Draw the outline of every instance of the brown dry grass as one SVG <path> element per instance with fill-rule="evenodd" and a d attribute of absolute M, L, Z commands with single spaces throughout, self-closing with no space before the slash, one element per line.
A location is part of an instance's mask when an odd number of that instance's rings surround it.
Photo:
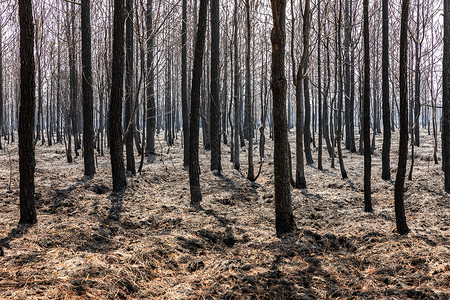
<path fill-rule="evenodd" d="M 450 197 L 442 189 L 443 176 L 439 166 L 428 160 L 432 154 L 431 138 L 423 135 L 423 146 L 418 149 L 413 182 L 406 182 L 406 211 L 411 232 L 406 237 L 394 233 L 393 183 L 380 180 L 380 148 L 373 157 L 373 202 L 375 213 L 363 213 L 362 156 L 345 152 L 345 159 L 349 180 L 341 180 L 338 170 L 329 169 L 329 161 L 324 161 L 325 170 L 321 172 L 314 167 L 306 166 L 307 190 L 293 190 L 294 211 L 298 229 L 294 234 L 277 239 L 274 229 L 272 144 L 267 145 L 269 156 L 263 166 L 263 173 L 256 183 L 250 183 L 230 165 L 228 146 L 223 146 L 224 177 L 217 177 L 209 172 L 209 152 L 201 151 L 202 167 L 201 184 L 204 198 L 202 211 L 189 208 L 188 174 L 182 168 L 180 141 L 172 149 L 162 149 L 155 165 L 145 165 L 143 174 L 129 179 L 129 187 L 123 195 L 113 195 L 110 191 L 111 184 L 109 157 L 97 157 L 98 167 L 95 179 L 82 179 L 83 158 L 76 158 L 73 164 L 67 165 L 62 146 L 37 147 L 36 191 L 39 223 L 32 227 L 18 227 L 18 161 L 16 145 L 7 146 L 12 158 L 12 185 L 9 193 L 9 159 L 6 151 L 0 151 L 0 243 L 6 254 L 0 258 L 0 299 L 150 299 L 237 299 L 392 298 L 411 298 L 448 299 L 450 294 Z M 392 169 L 396 167 L 397 143 L 393 142 Z M 242 170 L 246 170 L 245 161 L 246 153 L 242 153 Z M 382 136 L 376 136 L 380 145 Z"/>

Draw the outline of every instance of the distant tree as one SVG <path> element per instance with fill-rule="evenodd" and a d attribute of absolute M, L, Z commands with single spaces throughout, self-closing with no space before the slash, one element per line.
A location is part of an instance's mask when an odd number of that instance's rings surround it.
<path fill-rule="evenodd" d="M 311 144 L 312 140 L 311 135 L 311 105 L 309 85 L 309 62 L 310 40 L 310 31 L 311 27 L 310 20 L 311 19 L 310 0 L 305 0 L 305 9 L 303 19 L 303 33 L 304 37 L 303 44 L 303 50 L 302 65 L 301 63 L 303 81 L 304 105 L 304 125 L 303 129 L 304 147 L 306 162 L 308 165 L 312 165 L 314 162 L 312 157 L 311 148 Z"/>
<path fill-rule="evenodd" d="M 450 193 L 450 0 L 444 0 L 444 41 L 443 64 L 443 92 L 442 137 L 443 166 L 445 179 L 445 183 L 444 186 L 447 193 Z"/>
<path fill-rule="evenodd" d="M 233 98 L 234 102 L 234 142 L 233 140 L 234 152 L 234 168 L 239 171 L 240 168 L 239 146 L 240 120 L 240 100 L 239 94 L 240 84 L 239 71 L 238 48 L 238 25 L 237 20 L 238 4 L 237 0 L 234 0 L 234 14 L 233 18 L 234 36 L 234 72 L 234 94 Z"/>
<path fill-rule="evenodd" d="M 274 165 L 275 187 L 275 199 L 276 231 L 277 235 L 292 232 L 295 228 L 295 223 L 292 211 L 292 204 L 290 187 L 289 161 L 288 154 L 288 140 L 286 110 L 286 87 L 287 83 L 284 71 L 285 67 L 285 47 L 286 35 L 285 30 L 286 8 L 286 0 L 271 0 L 271 4 L 273 21 L 273 28 L 271 33 L 272 51 L 272 75 L 271 84 L 272 90 L 274 133 Z"/>
<path fill-rule="evenodd" d="M 303 87 L 302 82 L 304 78 L 303 71 L 308 68 L 303 65 L 307 65 L 307 53 L 303 51 L 300 64 L 296 73 L 296 61 L 294 53 L 294 31 L 295 21 L 293 17 L 291 25 L 292 29 L 291 34 L 291 47 L 292 69 L 293 80 L 295 87 L 296 109 L 296 160 L 295 183 L 295 187 L 299 189 L 306 189 L 306 182 L 304 172 L 304 155 L 303 157 L 304 146 L 303 133 L 304 135 L 303 118 L 303 106 L 302 99 Z M 303 44 L 305 50 L 305 45 L 309 43 L 309 32 L 307 32 L 309 27 L 306 23 L 306 17 L 303 21 L 303 28 L 304 32 L 303 37 Z M 305 13 L 309 10 L 310 0 L 305 1 Z M 291 9 L 293 12 L 293 1 L 291 0 Z"/>
<path fill-rule="evenodd" d="M 419 39 L 420 16 L 419 12 L 420 8 L 420 1 L 416 0 L 416 34 L 414 38 L 415 50 L 415 60 L 414 83 L 414 103 L 411 102 L 411 110 L 410 114 L 414 113 L 411 129 L 411 159 L 410 170 L 408 176 L 408 180 L 412 180 L 413 169 L 415 162 L 415 146 L 420 147 L 420 132 L 419 119 L 421 106 L 420 101 L 421 72 L 420 71 L 420 51 L 421 51 Z"/>
<path fill-rule="evenodd" d="M 331 81 L 330 53 L 329 40 L 331 39 L 327 36 L 325 45 L 326 53 L 326 66 L 327 74 L 325 78 L 327 82 L 326 87 L 324 92 L 323 103 L 323 131 L 326 144 L 328 153 L 331 158 L 332 167 L 334 168 L 334 148 L 330 140 L 329 112 L 328 111 L 328 97 L 330 89 Z M 330 116 L 331 118 L 331 113 Z"/>
<path fill-rule="evenodd" d="M 3 61 L 2 38 L 2 34 L 1 25 L 0 28 L 0 149 L 2 149 L 1 137 L 3 133 Z M 1 19 L 0 21 L 1 23 Z"/>
<path fill-rule="evenodd" d="M 43 80 L 41 62 L 43 59 L 43 23 L 43 6 L 41 6 L 41 15 L 36 18 L 35 25 L 35 49 L 36 57 L 37 79 L 37 116 L 36 131 L 35 138 L 35 142 L 41 140 L 41 145 L 45 145 L 44 131 L 43 108 L 43 99 L 42 92 Z M 75 149 L 77 154 L 77 149 Z"/>
<path fill-rule="evenodd" d="M 399 154 L 397 174 L 395 184 L 395 214 L 396 218 L 397 232 L 403 235 L 408 233 L 409 229 L 406 222 L 404 207 L 404 184 L 405 180 L 408 146 L 408 104 L 407 67 L 408 45 L 407 41 L 409 9 L 409 0 L 402 0 L 401 32 L 400 33 L 400 76 L 399 80 L 400 86 L 400 131 Z"/>
<path fill-rule="evenodd" d="M 126 163 L 127 161 L 126 169 L 134 175 L 136 173 L 133 140 L 134 125 L 133 108 L 133 37 L 133 0 L 126 0 L 126 46 L 125 44 L 126 52 L 126 61 L 125 92 L 125 132 L 126 156 Z"/>
<path fill-rule="evenodd" d="M 74 144 L 75 156 L 78 157 L 79 153 L 78 151 L 81 147 L 79 136 L 78 111 L 78 71 L 77 67 L 76 42 L 76 30 L 77 26 L 75 24 L 75 4 L 76 3 L 72 2 L 70 12 L 68 9 L 68 22 L 67 35 L 69 58 L 69 63 L 70 83 L 69 81 L 70 89 L 70 113 L 69 111 L 70 118 L 67 122 L 70 127 L 68 130 L 68 135 L 73 135 L 74 139 Z M 69 149 L 70 147 L 70 140 L 69 142 Z"/>
<path fill-rule="evenodd" d="M 343 100 L 343 89 L 342 85 L 343 81 L 342 67 L 341 42 L 341 37 L 342 15 L 342 1 L 340 1 L 339 6 L 339 10 L 337 26 L 337 41 L 338 45 L 337 50 L 336 48 L 339 63 L 337 67 L 339 75 L 339 82 L 336 82 L 336 85 L 339 85 L 338 98 L 337 122 L 336 127 L 336 132 L 335 139 L 338 150 L 338 156 L 341 173 L 342 179 L 347 179 L 347 173 L 345 169 L 342 151 L 341 139 L 342 137 L 342 122 Z"/>
<path fill-rule="evenodd" d="M 146 129 L 147 133 L 147 139 L 146 148 L 147 158 L 149 163 L 153 163 L 155 159 L 155 142 L 156 120 L 156 114 L 155 93 L 154 84 L 155 80 L 153 63 L 154 57 L 154 49 L 153 14 L 153 0 L 147 0 L 146 24 L 147 42 L 147 76 L 147 89 L 146 93 L 147 109 L 146 115 L 147 119 Z M 183 129 L 185 133 L 184 137 L 186 138 L 186 129 L 184 126 L 184 111 L 183 113 Z"/>
<path fill-rule="evenodd" d="M 382 179 L 386 180 L 390 180 L 390 159 L 391 137 L 391 131 L 389 93 L 389 0 L 383 0 L 382 5 L 382 99 L 383 121 L 383 136 L 382 159 Z"/>
<path fill-rule="evenodd" d="M 371 191 L 371 160 L 370 137 L 370 78 L 369 35 L 369 19 L 368 0 L 363 0 L 363 8 L 364 22 L 363 26 L 364 44 L 364 97 L 363 102 L 364 134 L 364 194 L 365 212 L 372 212 Z"/>
<path fill-rule="evenodd" d="M 189 104 L 188 100 L 187 71 L 187 0 L 182 0 L 182 38 L 181 36 L 182 44 L 182 53 L 181 51 L 182 59 L 181 66 L 182 70 L 181 79 L 182 105 L 182 112 L 183 134 L 183 156 L 184 168 L 186 171 L 189 167 L 189 135 L 190 131 L 189 126 Z"/>
<path fill-rule="evenodd" d="M 199 146 L 199 131 L 200 109 L 200 93 L 202 73 L 202 69 L 205 43 L 208 0 L 200 0 L 200 7 L 199 12 L 197 33 L 195 43 L 193 70 L 191 93 L 190 133 L 189 156 L 189 177 L 191 197 L 191 206 L 199 206 L 202 199 L 200 184 Z"/>
<path fill-rule="evenodd" d="M 321 16 L 321 11 L 320 2 L 318 2 L 318 15 L 317 17 L 318 21 L 317 54 L 317 65 L 318 71 L 317 69 L 318 85 L 318 119 L 319 123 L 318 128 L 318 169 L 321 170 L 323 169 L 322 160 L 323 132 L 323 128 L 322 101 L 322 92 L 323 94 L 322 85 L 321 52 L 321 21 L 322 23 Z"/>
<path fill-rule="evenodd" d="M 352 152 L 356 152 L 355 140 L 354 135 L 354 108 L 353 98 L 351 94 L 354 83 L 352 80 L 352 74 L 351 70 L 352 68 L 350 58 L 350 48 L 352 41 L 352 21 L 351 14 L 352 0 L 345 0 L 344 17 L 345 18 L 344 23 L 345 24 L 344 31 L 344 83 L 345 105 L 345 134 L 346 136 L 345 141 L 346 149 Z"/>
<path fill-rule="evenodd" d="M 93 116 L 93 98 L 92 75 L 91 52 L 91 36 L 90 13 L 90 0 L 81 0 L 81 22 L 82 44 L 82 65 L 83 73 L 82 80 L 83 102 L 83 136 L 84 158 L 84 174 L 87 176 L 93 176 L 95 173 L 94 150 L 94 139 Z"/>
<path fill-rule="evenodd" d="M 210 123 L 211 149 L 211 171 L 217 172 L 217 174 L 221 174 L 222 169 L 221 164 L 221 112 L 220 89 L 219 80 L 220 82 L 220 72 L 219 68 L 220 64 L 220 34 L 219 21 L 220 17 L 219 10 L 219 0 L 211 0 L 211 61 L 211 89 L 210 110 L 211 114 Z"/>
<path fill-rule="evenodd" d="M 124 27 L 125 19 L 124 0 L 114 0 L 114 12 L 113 35 L 113 48 L 112 65 L 111 69 L 112 73 L 111 95 L 108 124 L 109 128 L 109 136 L 113 186 L 113 191 L 117 192 L 126 189 L 126 181 L 123 157 L 122 120 L 123 79 L 124 71 Z"/>
<path fill-rule="evenodd" d="M 236 170 L 240 170 L 241 164 L 239 158 L 239 131 L 241 126 L 240 123 L 240 114 L 239 103 L 241 102 L 239 98 L 239 88 L 240 82 L 239 75 L 238 44 L 238 30 L 239 28 L 237 22 L 238 3 L 237 0 L 234 0 L 234 12 L 233 17 L 234 37 L 234 41 L 233 45 L 234 49 L 234 85 L 233 89 L 234 93 L 233 97 L 234 103 L 234 139 L 233 144 L 234 148 L 233 163 Z"/>
<path fill-rule="evenodd" d="M 420 1 L 416 0 L 416 34 L 414 39 L 415 49 L 415 73 L 414 110 L 414 131 L 413 144 L 418 147 L 420 146 L 420 132 L 419 119 L 421 106 L 420 101 L 421 74 L 420 69 L 421 60 L 420 57 L 421 45 L 420 38 L 419 34 L 420 34 Z M 411 172 L 412 174 L 412 167 Z"/>
<path fill-rule="evenodd" d="M 35 153 L 33 135 L 35 120 L 35 74 L 34 51 L 34 34 L 32 0 L 19 0 L 20 49 L 20 99 L 19 122 L 19 160 L 20 182 L 20 224 L 33 224 L 37 222 L 34 194 L 35 187 L 34 183 L 35 161 Z"/>
<path fill-rule="evenodd" d="M 247 123 L 246 128 L 247 128 L 248 150 L 248 170 L 247 179 L 253 182 L 255 178 L 254 174 L 253 153 L 253 122 L 251 90 L 250 62 L 251 25 L 250 20 L 250 0 L 245 1 L 247 35 L 246 42 L 246 59 L 245 57 L 246 65 L 246 96 L 246 115 Z"/>
<path fill-rule="evenodd" d="M 56 142 L 58 143 L 62 143 L 61 126 L 61 42 L 62 41 L 58 40 L 57 55 L 57 70 L 56 97 L 56 132 L 57 130 L 56 137 Z M 59 37 L 59 31 L 60 33 L 59 25 L 57 31 Z M 59 18 L 58 19 L 58 26 L 59 24 Z M 58 11 L 58 15 L 59 17 L 59 12 Z"/>

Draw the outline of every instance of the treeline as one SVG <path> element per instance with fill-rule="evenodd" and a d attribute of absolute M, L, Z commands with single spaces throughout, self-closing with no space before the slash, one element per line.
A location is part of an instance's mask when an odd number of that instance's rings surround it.
<path fill-rule="evenodd" d="M 155 137 L 162 133 L 169 148 L 178 137 L 183 139 L 184 168 L 189 170 L 192 206 L 199 207 L 201 203 L 199 154 L 200 133 L 204 148 L 210 150 L 211 170 L 219 176 L 222 172 L 222 145 L 230 146 L 230 159 L 235 169 L 241 170 L 240 155 L 241 147 L 247 147 L 247 179 L 257 181 L 253 151 L 257 143 L 261 164 L 265 154 L 266 128 L 270 139 L 275 139 L 274 165 L 277 233 L 293 231 L 295 224 L 290 206 L 290 187 L 307 188 L 303 166 L 317 163 L 318 169 L 323 170 L 323 148 L 334 169 L 337 159 L 343 180 L 347 177 L 342 147 L 364 155 L 364 185 L 365 211 L 371 212 L 371 156 L 376 146 L 376 136 L 382 133 L 382 179 L 391 180 L 391 132 L 400 129 L 400 147 L 395 189 L 397 229 L 402 234 L 408 232 L 403 210 L 403 193 L 409 138 L 412 156 L 408 178 L 412 180 L 415 147 L 420 147 L 420 132 L 425 131 L 434 138 L 433 162 L 439 163 L 438 149 L 439 131 L 442 136 L 442 165 L 445 175 L 445 190 L 450 191 L 448 75 L 448 1 L 359 1 L 355 0 L 290 2 L 279 0 L 268 2 L 253 0 L 222 2 L 212 0 L 167 2 L 122 0 L 104 2 L 96 0 L 41 2 L 32 5 L 31 1 L 20 0 L 18 6 L 8 3 L 2 4 L 0 43 L 0 120 L 3 143 L 14 143 L 15 131 L 19 134 L 21 223 L 36 222 L 34 203 L 34 150 L 36 145 L 64 143 L 68 164 L 82 151 L 86 176 L 91 177 L 95 174 L 94 156 L 110 152 L 114 192 L 126 189 L 126 172 L 133 176 L 147 163 L 155 163 Z M 288 133 L 295 129 L 295 152 L 289 146 Z M 315 159 L 311 148 L 317 146 L 319 150 Z M 440 16 L 444 10 L 444 22 Z"/>

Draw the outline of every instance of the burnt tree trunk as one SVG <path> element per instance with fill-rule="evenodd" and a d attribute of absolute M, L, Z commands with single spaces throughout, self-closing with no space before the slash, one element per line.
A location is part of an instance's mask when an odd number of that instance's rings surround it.
<path fill-rule="evenodd" d="M 302 81 L 304 78 L 303 70 L 307 69 L 307 52 L 304 50 L 302 55 L 300 64 L 296 74 L 295 68 L 294 47 L 294 30 L 292 30 L 291 43 L 291 47 L 293 80 L 295 85 L 296 91 L 295 95 L 296 99 L 296 160 L 295 183 L 295 187 L 299 189 L 306 189 L 306 181 L 304 173 L 304 158 L 303 154 L 305 146 L 304 141 L 303 113 L 302 96 L 303 88 Z M 306 24 L 307 20 L 305 17 L 303 25 L 303 41 L 304 49 L 309 42 L 309 36 L 308 32 L 309 26 Z M 309 10 L 310 0 L 305 1 L 305 15 Z M 295 24 L 294 19 L 292 19 L 292 28 Z M 292 7 L 292 1 L 291 3 L 291 9 Z"/>
<path fill-rule="evenodd" d="M 0 149 L 2 149 L 1 136 L 2 138 L 3 130 L 3 64 L 2 53 L 3 55 L 2 44 L 2 31 L 0 26 Z"/>
<path fill-rule="evenodd" d="M 239 142 L 240 134 L 240 101 L 239 92 L 240 86 L 239 72 L 238 49 L 238 37 L 237 12 L 238 8 L 237 4 L 237 0 L 235 0 L 235 7 L 233 20 L 234 28 L 234 143 L 233 141 L 234 149 L 234 167 L 236 170 L 240 170 L 239 148 L 240 140 Z"/>
<path fill-rule="evenodd" d="M 370 137 L 370 77 L 369 36 L 369 23 L 368 0 L 364 0 L 363 3 L 364 27 L 363 31 L 364 41 L 364 89 L 363 110 L 364 126 L 363 124 L 364 138 L 364 201 L 364 212 L 372 212 L 371 189 L 371 160 Z"/>
<path fill-rule="evenodd" d="M 383 125 L 383 136 L 382 159 L 382 179 L 387 180 L 391 180 L 390 171 L 390 159 L 391 137 L 391 123 L 389 95 L 389 0 L 383 0 L 382 5 L 382 95 Z"/>
<path fill-rule="evenodd" d="M 450 0 L 444 0 L 444 42 L 443 65 L 443 86 L 442 131 L 442 147 L 443 167 L 445 179 L 445 183 L 444 186 L 447 193 L 450 193 Z"/>
<path fill-rule="evenodd" d="M 118 192 L 124 190 L 126 187 L 126 180 L 124 163 L 123 159 L 122 118 L 123 81 L 124 65 L 124 29 L 125 17 L 124 0 L 114 0 L 114 12 L 113 35 L 113 48 L 112 65 L 111 69 L 112 73 L 111 96 L 109 114 L 109 122 L 108 120 L 109 134 L 110 150 L 113 184 L 113 191 Z"/>
<path fill-rule="evenodd" d="M 399 153 L 398 167 L 395 184 L 395 214 L 396 218 L 397 232 L 403 235 L 408 233 L 409 229 L 406 222 L 404 207 L 404 186 L 406 171 L 408 144 L 408 94 L 407 71 L 408 41 L 407 37 L 408 31 L 409 0 L 402 0 L 402 13 L 401 22 L 400 45 L 400 130 Z"/>
<path fill-rule="evenodd" d="M 33 224 L 37 222 L 34 193 L 35 187 L 34 183 L 35 161 L 35 153 L 33 135 L 35 120 L 35 74 L 34 51 L 34 29 L 32 11 L 32 0 L 19 0 L 20 49 L 20 99 L 19 122 L 19 147 L 20 195 L 20 224 Z"/>
<path fill-rule="evenodd" d="M 245 126 L 247 135 L 248 143 L 248 170 L 247 179 L 254 182 L 254 175 L 253 152 L 253 126 L 252 109 L 251 88 L 250 65 L 250 46 L 251 38 L 250 15 L 250 0 L 245 0 L 246 14 L 247 35 L 246 44 L 246 59 L 245 57 L 246 65 L 246 89 L 245 87 L 246 95 L 245 94 L 246 102 L 246 117 L 247 121 Z"/>
<path fill-rule="evenodd" d="M 286 0 L 271 0 L 271 4 L 273 20 L 273 28 L 271 33 L 272 51 L 272 74 L 271 85 L 273 96 L 273 107 L 274 137 L 274 154 L 275 200 L 276 230 L 277 235 L 292 232 L 295 228 L 295 223 L 292 211 L 291 189 L 290 184 L 288 142 L 286 108 L 286 87 L 287 83 L 284 71 L 285 65 L 285 46 L 286 36 L 285 32 L 286 4 Z"/>
<path fill-rule="evenodd" d="M 126 46 L 125 44 L 126 52 L 126 59 L 125 94 L 125 136 L 124 136 L 126 147 L 126 170 L 130 172 L 133 176 L 136 172 L 134 155 L 133 138 L 134 125 L 133 110 L 133 0 L 126 0 Z"/>
<path fill-rule="evenodd" d="M 329 37 L 327 37 L 326 44 L 326 65 L 327 73 L 326 80 L 327 82 L 323 100 L 323 128 L 324 136 L 328 152 L 330 157 L 334 157 L 334 149 L 330 140 L 330 136 L 328 112 L 328 98 L 330 89 L 331 79 L 330 56 L 329 41 Z"/>
<path fill-rule="evenodd" d="M 90 13 L 90 0 L 81 0 L 81 22 L 82 44 L 82 65 L 83 73 L 82 80 L 83 102 L 83 136 L 84 158 L 84 174 L 87 176 L 93 176 L 95 173 L 94 150 L 94 139 L 93 116 L 93 98 L 92 75 L 91 50 L 91 36 Z"/>
<path fill-rule="evenodd" d="M 210 110 L 211 114 L 210 119 L 210 129 L 211 151 L 211 171 L 215 171 L 219 176 L 222 170 L 221 163 L 221 114 L 220 91 L 219 83 L 220 77 L 220 72 L 219 68 L 220 64 L 220 41 L 219 18 L 219 0 L 211 0 L 211 61 L 211 89 Z"/>
<path fill-rule="evenodd" d="M 156 120 L 156 113 L 155 96 L 154 83 L 155 79 L 153 62 L 154 58 L 154 53 L 153 46 L 154 42 L 153 23 L 153 0 L 148 0 L 147 5 L 146 19 L 147 49 L 147 60 L 146 64 L 147 72 L 147 88 L 146 95 L 147 107 L 146 116 L 147 120 L 146 129 L 147 141 L 145 150 L 147 155 L 147 159 L 149 163 L 153 163 L 155 159 L 155 142 Z M 185 130 L 184 123 L 184 112 L 183 115 L 183 130 Z M 186 149 L 186 143 L 185 146 Z"/>
<path fill-rule="evenodd" d="M 349 0 L 345 0 L 344 15 L 344 78 L 344 96 L 345 110 L 344 114 L 345 126 L 345 146 L 347 150 L 351 151 L 351 127 L 353 124 L 350 114 L 350 95 L 351 91 L 350 72 L 350 48 L 351 36 L 350 17 L 350 13 Z"/>
<path fill-rule="evenodd" d="M 420 146 L 420 132 L 419 119 L 421 106 L 420 101 L 420 82 L 421 78 L 420 67 L 420 48 L 419 37 L 420 19 L 419 17 L 420 1 L 416 0 L 417 1 L 416 22 L 416 27 L 415 48 L 415 81 L 414 104 L 414 145 L 418 147 Z"/>
<path fill-rule="evenodd" d="M 200 93 L 202 73 L 203 59 L 205 44 L 207 14 L 208 0 L 200 0 L 200 4 L 197 33 L 195 41 L 195 47 L 192 82 L 191 93 L 191 112 L 190 117 L 189 170 L 189 177 L 191 197 L 191 205 L 195 207 L 199 206 L 202 199 L 200 184 L 199 145 L 199 132 L 200 110 Z"/>
<path fill-rule="evenodd" d="M 338 49 L 337 49 L 339 64 L 338 68 L 339 76 L 339 86 L 337 118 L 336 133 L 335 140 L 336 138 L 336 143 L 338 150 L 338 156 L 340 168 L 342 179 L 347 179 L 347 173 L 345 169 L 343 158 L 341 141 L 342 135 L 342 121 L 343 99 L 343 81 L 342 66 L 341 43 L 341 35 L 342 13 L 342 3 L 340 3 L 339 8 L 339 18 L 337 30 L 338 38 Z"/>
<path fill-rule="evenodd" d="M 76 32 L 75 19 L 75 10 L 73 2 L 72 4 L 70 20 L 68 41 L 69 43 L 69 52 L 70 86 L 70 107 L 71 129 L 68 133 L 69 135 L 72 134 L 74 139 L 74 146 L 75 154 L 78 158 L 79 154 L 78 150 L 81 148 L 79 138 L 78 113 L 78 77 L 76 65 L 76 43 L 75 36 Z"/>
<path fill-rule="evenodd" d="M 304 141 L 304 147 L 306 162 L 309 166 L 310 165 L 314 164 L 311 152 L 311 106 L 309 88 L 309 81 L 308 68 L 309 62 L 310 28 L 310 1 L 308 0 L 305 3 L 305 8 L 303 24 L 303 33 L 305 37 L 303 41 L 303 57 L 305 58 L 301 66 L 303 75 L 304 101 L 304 129 L 303 127 L 304 135 L 303 134 Z"/>
<path fill-rule="evenodd" d="M 318 76 L 318 122 L 319 120 L 318 129 L 318 169 L 321 170 L 323 169 L 322 162 L 322 156 L 323 136 L 323 132 L 322 109 L 322 94 L 321 61 L 321 22 L 322 22 L 321 18 L 320 1 L 318 4 L 318 31 L 317 54 Z"/>
<path fill-rule="evenodd" d="M 187 74 L 187 0 L 182 0 L 182 52 L 181 73 L 182 110 L 183 136 L 183 162 L 184 168 L 186 171 L 189 167 L 189 106 L 188 97 Z M 151 20 L 149 26 L 147 27 L 151 27 Z M 153 0 L 149 0 L 150 4 Z M 154 103 L 154 96 L 153 101 Z"/>

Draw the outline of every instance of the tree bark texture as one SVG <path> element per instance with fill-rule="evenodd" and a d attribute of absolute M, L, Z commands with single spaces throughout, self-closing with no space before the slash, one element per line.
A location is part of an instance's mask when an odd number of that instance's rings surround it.
<path fill-rule="evenodd" d="M 383 135 L 382 158 L 382 179 L 387 180 L 391 180 L 390 171 L 390 159 L 391 137 L 391 116 L 389 94 L 389 0 L 383 0 L 382 5 L 382 95 L 383 125 Z"/>
<path fill-rule="evenodd" d="M 284 71 L 285 65 L 285 51 L 286 35 L 285 30 L 286 4 L 286 0 L 271 0 L 271 4 L 273 20 L 273 28 L 271 33 L 272 51 L 272 76 L 271 80 L 273 108 L 274 136 L 274 165 L 275 187 L 275 201 L 276 229 L 277 235 L 291 232 L 296 228 L 292 211 L 292 206 L 289 169 L 287 123 L 286 112 L 286 87 L 287 83 Z"/>
<path fill-rule="evenodd" d="M 443 65 L 443 107 L 442 130 L 442 141 L 443 163 L 444 177 L 445 175 L 445 182 L 444 186 L 447 193 L 450 193 L 450 0 L 444 0 L 444 42 Z"/>
<path fill-rule="evenodd" d="M 369 46 L 369 19 L 368 0 L 363 0 L 364 28 L 363 32 L 364 40 L 364 84 L 363 113 L 364 123 L 363 127 L 364 133 L 364 208 L 364 212 L 372 212 L 371 189 L 371 160 L 370 137 L 370 65 Z"/>
<path fill-rule="evenodd" d="M 189 177 L 191 197 L 191 205 L 198 206 L 202 199 L 200 184 L 199 145 L 199 131 L 200 109 L 200 93 L 202 73 L 203 58 L 205 45 L 206 27 L 207 16 L 208 0 L 200 0 L 200 4 L 197 33 L 196 38 L 193 68 L 192 84 L 191 91 L 191 103 L 190 124 L 189 173 Z"/>
<path fill-rule="evenodd" d="M 396 218 L 397 232 L 401 234 L 407 234 L 409 231 L 406 221 L 404 206 L 404 186 L 406 171 L 408 144 L 408 87 L 407 83 L 408 79 L 407 69 L 408 43 L 407 38 L 408 30 L 409 0 L 402 0 L 402 13 L 401 22 L 400 45 L 400 130 L 399 153 L 398 166 L 395 184 L 395 214 Z"/>
<path fill-rule="evenodd" d="M 83 73 L 82 80 L 83 102 L 83 137 L 84 159 L 84 174 L 87 176 L 93 176 L 95 173 L 94 148 L 94 138 L 93 115 L 93 98 L 92 75 L 91 48 L 91 36 L 90 13 L 90 0 L 81 0 L 81 7 L 82 55 L 82 65 Z"/>
<path fill-rule="evenodd" d="M 120 192 L 126 188 L 126 183 L 125 170 L 123 158 L 122 121 L 123 78 L 124 72 L 124 27 L 125 19 L 124 0 L 114 0 L 114 13 L 113 36 L 113 47 L 112 66 L 111 68 L 112 74 L 111 95 L 108 126 L 109 130 L 110 151 L 113 183 L 113 191 Z"/>
<path fill-rule="evenodd" d="M 20 197 L 20 224 L 33 224 L 37 222 L 34 194 L 35 185 L 34 184 L 35 160 L 35 154 L 33 134 L 35 122 L 35 74 L 34 51 L 34 29 L 32 11 L 32 0 L 19 0 L 20 49 L 20 99 L 19 122 L 19 147 Z"/>
<path fill-rule="evenodd" d="M 125 132 L 126 156 L 126 170 L 129 171 L 132 175 L 136 174 L 133 140 L 134 123 L 133 110 L 133 0 L 126 0 L 126 46 L 125 44 L 126 52 L 126 59 L 125 94 Z"/>
<path fill-rule="evenodd" d="M 211 162 L 211 171 L 215 171 L 220 175 L 222 170 L 221 163 L 221 112 L 220 89 L 219 83 L 220 81 L 220 44 L 219 15 L 219 0 L 211 0 L 211 8 L 210 6 L 211 14 L 211 91 L 210 110 L 211 114 L 210 118 Z"/>

